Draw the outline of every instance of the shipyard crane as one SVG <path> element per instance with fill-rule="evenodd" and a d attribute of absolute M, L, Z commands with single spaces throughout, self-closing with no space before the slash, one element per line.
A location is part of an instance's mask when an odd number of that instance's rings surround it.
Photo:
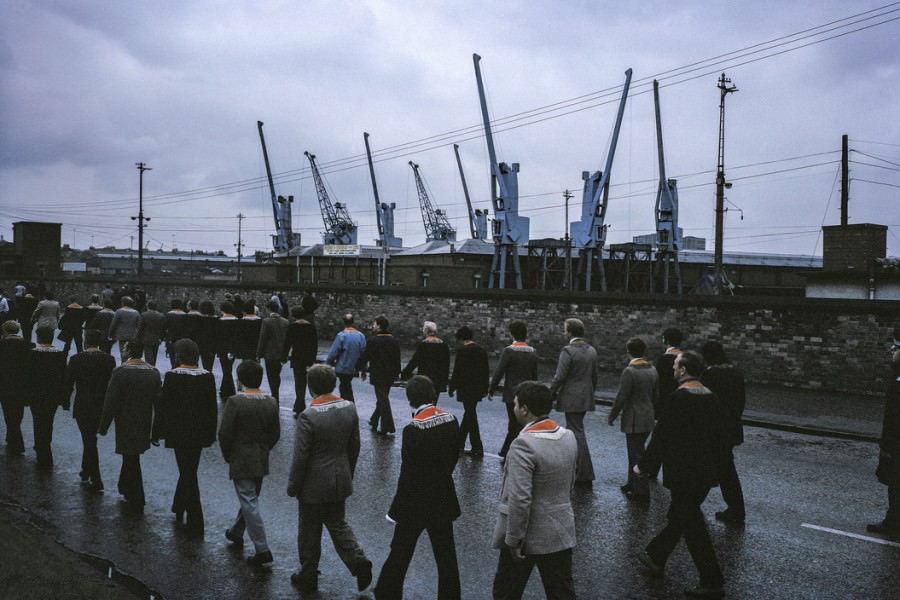
<path fill-rule="evenodd" d="M 491 194 L 494 216 L 492 231 L 495 247 L 489 283 L 489 287 L 505 288 L 507 277 L 507 260 L 511 260 L 516 289 L 523 289 L 518 249 L 519 245 L 527 244 L 529 237 L 529 219 L 518 214 L 518 187 L 517 174 L 519 170 L 519 163 L 508 164 L 497 162 L 480 65 L 481 56 L 473 53 L 473 59 L 479 95 L 485 135 L 491 166 Z"/>
<path fill-rule="evenodd" d="M 487 236 L 487 210 L 473 209 L 461 161 L 458 144 L 454 144 L 454 151 L 461 179 L 464 194 L 468 211 L 468 218 L 471 234 L 471 238 L 485 241 Z"/>
<path fill-rule="evenodd" d="M 372 158 L 369 143 L 369 134 L 364 131 L 364 139 L 369 168 L 375 200 L 375 207 L 378 235 L 377 244 L 383 248 L 398 248 L 402 247 L 402 239 L 394 236 L 394 211 L 396 207 L 396 203 L 383 203 L 380 201 Z"/>
<path fill-rule="evenodd" d="M 305 155 L 309 161 L 315 184 L 318 200 L 326 231 L 323 234 L 323 244 L 328 245 L 357 245 L 357 225 L 352 221 L 346 206 L 339 202 L 332 203 L 317 165 L 315 155 L 305 150 Z"/>
<path fill-rule="evenodd" d="M 456 242 L 456 231 L 450 224 L 445 212 L 440 209 L 435 209 L 431 201 L 419 171 L 419 165 L 409 160 L 415 179 L 427 242 L 435 241 Z"/>
<path fill-rule="evenodd" d="M 592 276 L 595 259 L 599 272 L 601 291 L 606 291 L 606 282 L 602 252 L 605 244 L 607 227 L 605 223 L 605 216 L 608 204 L 610 174 L 630 84 L 632 72 L 630 68 L 625 71 L 625 81 L 604 170 L 591 173 L 587 171 L 582 172 L 584 183 L 582 202 L 582 215 L 580 221 L 570 223 L 571 235 L 575 247 L 579 252 L 578 274 L 586 292 L 592 290 Z"/>
<path fill-rule="evenodd" d="M 264 161 L 267 174 L 273 210 L 276 234 L 272 236 L 275 255 L 288 256 L 292 248 L 301 246 L 301 234 L 292 232 L 291 206 L 294 199 L 292 195 L 287 197 L 276 195 L 275 189 L 263 131 L 263 121 L 257 121 L 258 129 L 261 142 Z"/>
<path fill-rule="evenodd" d="M 659 82 L 654 79 L 653 84 L 659 168 L 659 183 L 655 209 L 656 227 L 657 234 L 655 275 L 662 280 L 662 293 L 669 293 L 670 266 L 674 268 L 674 274 L 678 293 L 682 294 L 682 284 L 678 253 L 681 243 L 678 225 L 678 203 L 677 180 L 666 178 L 665 162 L 659 96 Z"/>

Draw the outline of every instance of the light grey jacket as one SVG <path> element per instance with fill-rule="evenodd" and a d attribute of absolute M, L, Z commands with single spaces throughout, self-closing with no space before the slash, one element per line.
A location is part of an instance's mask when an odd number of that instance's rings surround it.
<path fill-rule="evenodd" d="M 123 307 L 116 310 L 109 330 L 109 339 L 119 341 L 130 341 L 136 339 L 140 328 L 141 320 L 141 315 L 137 310 L 127 307 Z"/>
<path fill-rule="evenodd" d="M 555 375 L 550 386 L 556 400 L 556 409 L 561 412 L 583 412 L 595 410 L 594 393 L 598 378 L 597 367 L 597 352 L 584 338 L 573 338 L 568 345 L 561 350 Z"/>
<path fill-rule="evenodd" d="M 647 359 L 633 359 L 622 372 L 619 389 L 615 401 L 608 418 L 610 425 L 621 414 L 621 431 L 627 433 L 644 433 L 652 431 L 655 423 L 653 402 L 658 396 L 658 375 L 654 366 Z"/>
<path fill-rule="evenodd" d="M 499 505 L 500 514 L 493 537 L 493 547 L 498 550 L 504 546 L 520 547 L 525 555 L 552 553 L 575 547 L 576 541 L 575 524 L 571 496 L 576 471 L 577 445 L 573 433 L 548 419 L 536 425 L 557 425 L 551 430 L 529 430 L 528 426 L 513 440 L 505 461 Z"/>
<path fill-rule="evenodd" d="M 352 494 L 352 480 L 360 449 L 360 438 L 356 405 L 333 394 L 318 396 L 299 416 L 296 423 L 293 460 L 289 475 L 288 495 L 297 498 L 303 503 L 314 504 L 330 503 L 343 501 Z"/>

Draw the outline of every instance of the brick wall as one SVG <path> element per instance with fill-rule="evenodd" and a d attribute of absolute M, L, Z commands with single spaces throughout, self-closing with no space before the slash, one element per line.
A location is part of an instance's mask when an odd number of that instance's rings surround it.
<path fill-rule="evenodd" d="M 634 335 L 646 340 L 651 358 L 663 351 L 661 331 L 674 325 L 686 332 L 685 348 L 697 348 L 710 337 L 722 341 L 731 359 L 744 369 L 750 381 L 806 388 L 877 394 L 883 393 L 892 328 L 900 321 L 900 303 L 888 301 L 843 301 L 796 298 L 717 298 L 690 296 L 628 296 L 512 290 L 430 290 L 426 296 L 419 290 L 392 288 L 384 290 L 323 287 L 311 289 L 321 303 L 315 319 L 322 339 L 329 339 L 341 328 L 341 314 L 353 311 L 366 331 L 374 316 L 385 313 L 402 345 L 413 348 L 424 319 L 437 322 L 440 336 L 452 343 L 454 329 L 465 324 L 475 330 L 477 340 L 496 356 L 509 341 L 508 323 L 520 319 L 529 326 L 529 339 L 545 361 L 554 362 L 564 342 L 563 319 L 573 316 L 585 321 L 587 337 L 595 343 L 603 369 L 619 370 L 625 362 L 625 340 Z M 164 305 L 172 297 L 210 299 L 218 304 L 227 291 L 237 291 L 245 298 L 254 297 L 259 305 L 264 305 L 272 290 L 248 287 L 147 282 L 143 288 Z M 72 294 L 85 299 L 102 288 L 104 282 L 61 280 L 45 282 L 61 300 Z M 299 289 L 284 288 L 290 302 L 298 297 Z M 11 291 L 14 281 L 0 281 L 1 288 Z"/>

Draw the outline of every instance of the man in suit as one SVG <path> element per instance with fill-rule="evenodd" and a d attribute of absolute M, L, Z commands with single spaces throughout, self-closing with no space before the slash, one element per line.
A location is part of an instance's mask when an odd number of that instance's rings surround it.
<path fill-rule="evenodd" d="M 537 380 L 538 355 L 534 348 L 527 343 L 527 326 L 522 321 L 515 321 L 509 324 L 509 331 L 513 339 L 513 343 L 503 349 L 501 356 L 491 379 L 488 395 L 492 397 L 502 379 L 503 383 L 502 398 L 506 408 L 508 419 L 508 430 L 502 447 L 499 453 L 500 457 L 505 459 L 510 445 L 517 436 L 521 429 L 514 411 L 514 403 L 515 391 L 520 382 Z"/>
<path fill-rule="evenodd" d="M 357 410 L 354 404 L 332 393 L 337 379 L 333 367 L 325 365 L 315 365 L 308 370 L 307 384 L 314 398 L 309 406 L 299 416 L 296 427 L 293 461 L 289 474 L 288 495 L 298 499 L 299 514 L 298 525 L 298 542 L 300 569 L 291 576 L 291 581 L 304 592 L 314 592 L 318 586 L 318 568 L 321 556 L 321 541 L 323 525 L 327 528 L 340 558 L 356 578 L 359 591 L 366 589 L 372 581 L 372 563 L 366 557 L 345 517 L 345 501 L 352 493 L 352 479 L 360 449 L 360 441 Z"/>
<path fill-rule="evenodd" d="M 547 597 L 557 599 L 575 599 L 572 565 L 572 552 L 576 542 L 574 514 L 570 499 L 575 479 L 578 450 L 575 435 L 548 417 L 552 406 L 552 393 L 545 385 L 532 381 L 525 381 L 517 387 L 514 405 L 515 415 L 524 428 L 511 444 L 505 461 L 500 498 L 500 514 L 493 537 L 493 547 L 500 550 L 499 562 L 493 584 L 493 599 L 498 600 L 520 599 L 533 569 L 537 564 Z"/>
<path fill-rule="evenodd" d="M 123 364 L 128 358 L 125 348 L 126 344 L 133 340 L 137 340 L 141 322 L 141 316 L 139 312 L 133 308 L 134 302 L 132 297 L 126 295 L 121 298 L 121 308 L 117 309 L 109 329 L 109 338 L 118 342 L 121 361 Z"/>
<path fill-rule="evenodd" d="M 267 306 L 269 314 L 261 323 L 256 354 L 260 358 L 264 360 L 266 375 L 272 396 L 278 401 L 281 382 L 282 356 L 285 337 L 289 322 L 279 313 L 279 305 L 271 300 Z"/>
<path fill-rule="evenodd" d="M 566 414 L 566 427 L 573 432 L 578 443 L 578 466 L 575 486 L 591 488 L 595 476 L 584 426 L 584 419 L 586 411 L 595 411 L 594 392 L 597 382 L 597 352 L 584 337 L 584 323 L 576 318 L 565 319 L 564 330 L 569 343 L 561 350 L 556 371 L 550 387 L 556 403 L 556 410 Z"/>
<path fill-rule="evenodd" d="M 53 459 L 51 446 L 55 413 L 60 406 L 65 410 L 69 410 L 70 401 L 65 388 L 66 365 L 66 357 L 60 349 L 52 346 L 54 329 L 49 326 L 37 326 L 36 332 L 37 346 L 31 350 L 27 365 L 26 401 L 30 407 L 33 419 L 34 445 L 37 457 L 37 465 L 39 469 L 53 469 Z"/>
<path fill-rule="evenodd" d="M 686 351 L 678 354 L 673 367 L 673 374 L 679 386 L 662 405 L 648 448 L 634 471 L 639 476 L 662 465 L 664 486 L 670 490 L 671 498 L 666 525 L 639 556 L 640 563 L 655 577 L 662 577 L 666 561 L 682 536 L 700 575 L 699 586 L 685 591 L 688 597 L 720 598 L 724 595 L 722 574 L 700 506 L 718 479 L 718 463 L 727 429 L 727 420 L 722 407 L 713 393 L 698 380 L 705 368 L 703 358 L 696 352 Z"/>
<path fill-rule="evenodd" d="M 307 369 L 315 363 L 318 349 L 318 337 L 316 328 L 311 314 L 307 315 L 304 311 L 303 307 L 298 305 L 291 308 L 291 315 L 294 321 L 289 324 L 285 335 L 282 352 L 282 361 L 286 362 L 289 358 L 294 377 L 295 399 L 293 407 L 295 418 L 306 408 L 306 400 L 307 386 L 306 375 Z"/>
<path fill-rule="evenodd" d="M 240 321 L 236 314 L 236 310 L 231 300 L 226 300 L 220 304 L 221 315 L 216 322 L 216 332 L 215 337 L 217 346 L 216 351 L 219 359 L 222 375 L 219 387 L 219 396 L 221 400 L 225 401 L 236 393 L 233 369 L 235 359 L 237 339 L 239 335 Z"/>
<path fill-rule="evenodd" d="M 28 383 L 28 365 L 32 343 L 19 335 L 19 325 L 14 321 L 7 321 L 2 324 L 2 338 L 0 338 L 0 404 L 3 410 L 6 427 L 6 435 L 7 455 L 22 455 L 25 451 L 24 441 L 21 430 L 26 402 L 25 390 Z"/>
<path fill-rule="evenodd" d="M 225 531 L 226 538 L 236 546 L 242 546 L 245 530 L 255 548 L 255 554 L 246 559 L 251 566 L 260 566 L 272 562 L 273 558 L 267 542 L 265 527 L 259 509 L 259 496 L 264 478 L 269 472 L 269 453 L 280 438 L 280 426 L 278 406 L 274 399 L 260 390 L 264 370 L 257 362 L 248 360 L 241 363 L 237 369 L 238 382 L 241 386 L 241 391 L 227 399 L 218 432 L 218 437 L 223 457 L 229 464 L 229 476 L 232 480 L 240 505 L 235 523 Z"/>
<path fill-rule="evenodd" d="M 388 517 L 396 523 L 389 555 L 383 566 L 375 590 L 376 598 L 397 599 L 402 597 L 403 583 L 418 540 L 423 530 L 427 529 L 438 571 L 438 598 L 445 600 L 460 599 L 461 593 L 457 557 L 452 523 L 461 513 L 452 476 L 458 457 L 454 448 L 460 427 L 453 415 L 435 406 L 436 393 L 430 380 L 424 376 L 415 376 L 407 383 L 406 394 L 410 405 L 414 410 L 412 421 L 403 429 L 402 460 L 400 475 L 395 496 L 388 512 Z"/>
<path fill-rule="evenodd" d="M 376 406 L 369 420 L 370 429 L 377 430 L 381 426 L 380 433 L 385 435 L 395 433 L 395 427 L 390 400 L 390 387 L 400 374 L 401 366 L 401 356 L 399 344 L 396 339 L 390 332 L 389 320 L 383 315 L 378 315 L 372 325 L 373 335 L 368 338 L 365 348 L 357 364 L 358 369 L 362 372 L 364 379 L 368 368 L 370 382 L 374 388 L 376 399 Z"/>
<path fill-rule="evenodd" d="M 155 366 L 161 341 L 165 339 L 167 320 L 166 315 L 158 311 L 158 305 L 154 300 L 147 303 L 147 310 L 141 314 L 140 329 L 139 327 L 138 338 L 144 346 L 145 360 L 148 364 Z"/>

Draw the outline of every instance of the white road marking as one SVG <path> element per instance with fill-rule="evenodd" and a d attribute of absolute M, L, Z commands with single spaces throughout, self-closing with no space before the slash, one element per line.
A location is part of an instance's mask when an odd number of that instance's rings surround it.
<path fill-rule="evenodd" d="M 801 527 L 808 528 L 820 531 L 831 533 L 865 541 L 872 542 L 884 545 L 900 548 L 900 543 L 890 541 L 880 538 L 872 537 L 825 527 L 815 525 L 802 522 Z"/>

